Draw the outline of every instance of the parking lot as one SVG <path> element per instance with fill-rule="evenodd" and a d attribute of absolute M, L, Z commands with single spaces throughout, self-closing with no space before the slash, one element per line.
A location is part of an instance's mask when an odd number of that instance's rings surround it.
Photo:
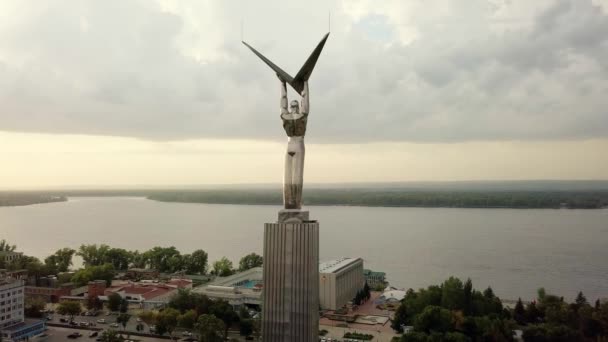
<path fill-rule="evenodd" d="M 59 327 L 48 327 L 45 337 L 38 337 L 33 341 L 61 342 L 70 341 L 68 335 L 78 332 L 83 336 L 72 340 L 76 341 L 83 340 L 89 341 L 93 341 L 96 339 L 88 337 L 91 331 L 87 330 L 76 329 Z M 134 341 L 151 342 L 158 342 L 162 341 L 165 342 L 169 340 L 165 339 L 159 338 L 133 336 L 131 339 Z"/>

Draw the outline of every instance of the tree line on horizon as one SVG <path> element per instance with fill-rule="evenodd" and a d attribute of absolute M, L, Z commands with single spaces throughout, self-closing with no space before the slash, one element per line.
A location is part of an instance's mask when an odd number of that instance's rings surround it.
<path fill-rule="evenodd" d="M 306 189 L 305 201 L 307 205 L 383 206 L 394 207 L 439 207 L 462 208 L 545 208 L 596 209 L 608 207 L 608 191 L 448 191 L 420 191 L 373 189 Z M 283 202 L 280 191 L 264 190 L 207 190 L 203 191 L 166 191 L 153 193 L 146 198 L 166 202 L 202 203 L 223 204 L 246 204 L 279 205 Z"/>

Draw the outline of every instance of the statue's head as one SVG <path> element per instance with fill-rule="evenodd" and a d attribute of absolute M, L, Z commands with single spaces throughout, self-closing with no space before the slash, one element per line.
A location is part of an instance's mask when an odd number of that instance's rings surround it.
<path fill-rule="evenodd" d="M 290 113 L 294 114 L 295 113 L 299 113 L 299 102 L 296 100 L 292 100 L 290 104 Z"/>

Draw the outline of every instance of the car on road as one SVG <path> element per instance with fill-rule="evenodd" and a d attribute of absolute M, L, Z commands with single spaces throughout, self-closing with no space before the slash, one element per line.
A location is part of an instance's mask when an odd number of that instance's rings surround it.
<path fill-rule="evenodd" d="M 138 322 L 142 322 L 142 319 L 141 318 L 137 318 L 136 321 Z"/>
<path fill-rule="evenodd" d="M 89 336 L 90 338 L 98 336 L 99 332 L 98 334 L 98 331 L 94 331 L 90 333 Z"/>
<path fill-rule="evenodd" d="M 117 328 L 119 327 L 118 323 L 112 323 L 111 322 L 110 327 Z"/>
<path fill-rule="evenodd" d="M 106 320 L 104 319 L 99 319 L 98 318 L 97 323 L 102 324 L 106 324 Z"/>
<path fill-rule="evenodd" d="M 82 334 L 78 332 L 74 332 L 74 333 L 69 334 L 67 337 L 71 339 L 75 339 L 81 337 L 82 335 Z"/>

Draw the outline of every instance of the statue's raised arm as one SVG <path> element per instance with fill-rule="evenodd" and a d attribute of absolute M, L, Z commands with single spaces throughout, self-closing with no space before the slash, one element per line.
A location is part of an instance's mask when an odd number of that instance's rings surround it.
<path fill-rule="evenodd" d="M 281 92 L 280 107 L 281 115 L 287 114 L 288 112 L 288 102 L 287 93 L 286 82 L 282 79 L 279 76 L 279 80 L 281 81 Z"/>
<path fill-rule="evenodd" d="M 303 114 L 308 114 L 310 106 L 309 101 L 309 97 L 308 80 L 304 81 L 304 88 L 303 86 L 301 105 Z"/>

